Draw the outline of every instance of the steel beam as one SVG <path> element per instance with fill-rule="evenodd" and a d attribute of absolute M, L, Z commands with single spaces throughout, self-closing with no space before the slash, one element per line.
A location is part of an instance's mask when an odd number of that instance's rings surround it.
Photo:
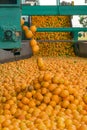
<path fill-rule="evenodd" d="M 87 32 L 87 28 L 79 27 L 75 27 L 71 28 L 73 27 L 65 28 L 67 27 L 63 28 L 62 27 L 58 28 L 37 28 L 37 32 Z"/>
<path fill-rule="evenodd" d="M 48 15 L 52 16 L 52 15 L 56 16 L 57 15 L 87 15 L 87 6 L 82 5 L 70 6 L 72 5 L 68 6 L 69 5 L 65 6 L 59 6 L 61 5 L 57 6 L 58 5 L 54 6 L 36 6 L 22 5 L 22 15 L 26 15 L 24 16 L 28 15 L 32 16 L 33 14 L 33 16 L 37 15 L 41 16 L 42 15 L 47 16 Z"/>

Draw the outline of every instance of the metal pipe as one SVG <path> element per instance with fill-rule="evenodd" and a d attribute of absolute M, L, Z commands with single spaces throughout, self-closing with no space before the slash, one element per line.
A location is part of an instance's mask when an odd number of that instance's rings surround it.
<path fill-rule="evenodd" d="M 43 16 L 51 15 L 49 16 L 55 15 L 53 16 L 62 15 L 87 15 L 87 6 L 82 5 L 84 6 L 81 5 L 77 6 L 79 5 L 73 6 L 60 6 L 62 5 L 56 6 L 36 6 L 22 5 L 22 15 L 25 15 L 30 16 L 28 15 L 33 16 L 31 15 L 36 16 L 36 15 L 40 16 L 45 15 Z"/>
<path fill-rule="evenodd" d="M 61 27 L 59 28 L 37 28 L 37 32 L 82 32 L 80 31 L 85 32 L 87 32 L 87 28 L 79 27 L 75 27 L 71 28 L 73 27 L 65 28 L 67 27 L 63 28 Z"/>

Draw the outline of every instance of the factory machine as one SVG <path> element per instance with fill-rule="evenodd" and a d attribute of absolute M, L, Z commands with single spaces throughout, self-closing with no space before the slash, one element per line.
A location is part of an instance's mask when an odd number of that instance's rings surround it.
<path fill-rule="evenodd" d="M 21 0 L 0 0 L 0 58 L 1 56 L 0 62 L 2 59 L 6 60 L 6 58 L 9 59 L 15 56 L 15 55 L 19 55 L 21 56 L 17 56 L 22 58 L 23 56 L 28 55 L 29 52 L 33 53 L 31 51 L 31 49 L 27 50 L 27 45 L 30 45 L 22 42 L 22 31 L 21 27 L 20 22 L 21 17 L 24 16 L 27 20 L 27 17 L 38 15 L 37 16 L 45 15 L 43 16 L 50 15 L 48 16 L 53 15 L 55 16 L 60 15 L 71 15 L 69 16 L 78 15 L 87 15 L 87 6 L 81 5 L 80 6 L 76 5 L 68 5 L 70 6 L 65 5 L 61 5 L 59 0 L 57 0 L 57 4 L 53 6 L 40 6 L 38 0 L 25 0 L 21 2 Z M 78 40 L 78 35 L 79 37 L 80 32 L 87 32 L 87 28 L 76 27 L 64 28 L 60 27 L 62 28 L 37 28 L 37 32 L 72 32 L 73 34 L 73 40 L 70 42 L 73 42 L 75 46 L 74 47 L 77 54 L 78 56 L 80 52 L 81 54 L 81 49 L 83 54 L 84 53 L 87 57 L 87 46 L 86 41 L 81 41 Z M 81 43 L 83 42 L 83 44 L 84 45 L 78 43 Z M 23 48 L 25 48 L 24 50 L 23 52 Z M 28 20 L 30 20 L 29 18 Z M 81 45 L 81 47 L 79 46 Z M 27 52 L 27 54 L 25 53 Z M 9 56 L 8 54 L 9 52 Z"/>

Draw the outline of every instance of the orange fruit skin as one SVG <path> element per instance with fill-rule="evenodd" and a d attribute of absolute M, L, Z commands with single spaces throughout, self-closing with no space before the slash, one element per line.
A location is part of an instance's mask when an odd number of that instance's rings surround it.
<path fill-rule="evenodd" d="M 31 30 L 27 30 L 26 32 L 25 30 L 25 34 L 26 38 L 32 38 L 33 36 L 33 34 Z"/>
<path fill-rule="evenodd" d="M 87 125 L 83 124 L 80 126 L 81 127 L 77 129 L 79 130 L 87 130 Z"/>
<path fill-rule="evenodd" d="M 35 39 L 31 39 L 30 42 L 31 47 L 35 46 L 36 44 L 37 46 L 37 41 Z"/>
<path fill-rule="evenodd" d="M 33 33 L 36 32 L 37 29 L 35 25 L 32 25 L 30 28 L 30 29 Z"/>
<path fill-rule="evenodd" d="M 32 47 L 33 52 L 36 53 L 39 51 L 39 47 L 40 46 L 36 45 Z"/>
<path fill-rule="evenodd" d="M 28 31 L 29 30 L 28 26 L 24 25 L 23 25 L 22 29 L 24 30 L 22 31 Z"/>
<path fill-rule="evenodd" d="M 21 26 L 24 25 L 24 21 L 25 23 L 24 19 L 21 19 Z"/>

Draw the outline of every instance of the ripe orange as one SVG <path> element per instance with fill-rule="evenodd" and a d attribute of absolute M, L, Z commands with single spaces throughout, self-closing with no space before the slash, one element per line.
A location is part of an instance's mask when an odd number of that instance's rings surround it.
<path fill-rule="evenodd" d="M 86 105 L 87 103 L 87 94 L 84 94 L 83 96 L 83 100 L 85 103 Z"/>
<path fill-rule="evenodd" d="M 30 29 L 33 33 L 36 32 L 37 29 L 36 26 L 32 25 L 31 27 L 30 25 Z"/>
<path fill-rule="evenodd" d="M 34 100 L 30 100 L 29 104 L 28 104 L 30 108 L 34 108 L 36 104 Z"/>
<path fill-rule="evenodd" d="M 33 36 L 33 32 L 32 34 L 31 30 L 27 30 L 26 32 L 25 30 L 25 34 L 26 38 L 32 38 Z"/>
<path fill-rule="evenodd" d="M 32 51 L 35 53 L 37 53 L 39 50 L 39 46 L 37 45 L 35 45 L 32 47 Z"/>
<path fill-rule="evenodd" d="M 11 106 L 9 106 L 11 105 L 7 103 L 4 105 L 4 109 L 8 109 L 9 110 Z"/>
<path fill-rule="evenodd" d="M 50 101 L 50 105 L 53 107 L 57 106 L 56 105 L 56 101 L 52 100 L 54 101 Z"/>
<path fill-rule="evenodd" d="M 21 18 L 21 27 L 23 25 L 25 21 L 23 21 L 25 20 Z"/>
<path fill-rule="evenodd" d="M 30 92 L 26 92 L 26 96 L 29 100 L 32 96 L 32 93 Z"/>
<path fill-rule="evenodd" d="M 33 46 L 37 45 L 37 41 L 35 39 L 31 39 L 30 41 L 30 45 Z"/>
<path fill-rule="evenodd" d="M 44 87 L 42 89 L 41 87 L 41 92 L 43 95 L 47 93 L 48 91 L 48 89 Z"/>
<path fill-rule="evenodd" d="M 46 94 L 47 97 L 51 98 L 52 97 L 52 93 L 48 91 Z"/>
<path fill-rule="evenodd" d="M 37 100 L 42 101 L 43 100 L 43 96 L 40 92 L 36 92 L 35 97 Z"/>
<path fill-rule="evenodd" d="M 22 99 L 22 103 L 26 105 L 27 104 L 29 103 L 29 99 L 27 97 L 23 97 Z"/>
<path fill-rule="evenodd" d="M 34 85 L 34 89 L 37 90 L 41 88 L 41 85 L 39 83 L 35 83 Z"/>
<path fill-rule="evenodd" d="M 69 105 L 69 101 L 67 100 L 62 101 L 62 104 L 61 104 L 63 108 L 67 108 Z"/>
<path fill-rule="evenodd" d="M 11 124 L 11 120 L 7 119 L 8 120 L 5 120 L 2 124 L 3 127 L 7 127 Z"/>
<path fill-rule="evenodd" d="M 59 95 L 61 92 L 61 88 L 57 87 L 53 90 L 53 94 Z"/>
<path fill-rule="evenodd" d="M 81 121 L 86 123 L 87 125 L 87 115 L 83 115 L 81 119 Z"/>
<path fill-rule="evenodd" d="M 87 125 L 83 124 L 80 126 L 81 127 L 77 129 L 79 130 L 87 130 Z"/>
<path fill-rule="evenodd" d="M 17 96 L 18 101 L 19 100 L 22 99 L 23 96 L 20 92 Z"/>
<path fill-rule="evenodd" d="M 52 92 L 57 86 L 57 84 L 52 84 L 52 83 L 48 86 L 50 91 Z"/>
<path fill-rule="evenodd" d="M 69 94 L 68 90 L 62 90 L 62 92 L 60 94 L 61 97 L 64 98 L 68 97 L 69 95 Z"/>
<path fill-rule="evenodd" d="M 13 105 L 14 103 L 15 102 L 11 99 L 6 102 L 10 105 Z"/>
<path fill-rule="evenodd" d="M 58 95 L 52 95 L 51 100 L 56 102 L 56 104 L 58 104 L 60 99 L 59 99 Z"/>
<path fill-rule="evenodd" d="M 50 97 L 48 96 L 44 96 L 44 100 L 43 98 L 44 103 L 48 104 L 49 102 L 50 104 Z"/>
<path fill-rule="evenodd" d="M 39 68 L 43 67 L 44 66 L 44 62 L 43 58 L 39 57 L 37 59 L 37 64 Z"/>
<path fill-rule="evenodd" d="M 27 32 L 29 30 L 28 26 L 24 25 L 23 24 L 22 30 L 23 28 L 23 31 Z"/>
<path fill-rule="evenodd" d="M 55 75 L 52 80 L 53 83 L 59 83 L 59 77 L 56 75 Z"/>
<path fill-rule="evenodd" d="M 46 81 L 42 81 L 44 82 L 41 82 L 41 86 L 45 88 L 48 88 L 49 84 L 50 83 Z"/>
<path fill-rule="evenodd" d="M 71 124 L 72 126 L 72 122 L 73 123 L 71 119 L 67 118 L 65 121 L 65 126 L 68 128 Z"/>
<path fill-rule="evenodd" d="M 23 103 L 20 101 L 21 102 L 17 102 L 19 103 L 17 104 L 19 108 L 22 108 L 23 107 Z"/>
<path fill-rule="evenodd" d="M 51 80 L 52 77 L 50 73 L 45 73 L 43 79 L 45 80 L 43 81 L 47 81 Z"/>

